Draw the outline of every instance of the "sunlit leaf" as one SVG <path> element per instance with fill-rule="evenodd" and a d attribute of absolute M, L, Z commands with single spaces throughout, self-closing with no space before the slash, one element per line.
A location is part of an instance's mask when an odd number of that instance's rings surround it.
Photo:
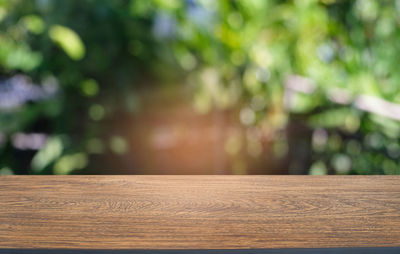
<path fill-rule="evenodd" d="M 49 31 L 49 35 L 52 40 L 59 45 L 70 58 L 74 60 L 80 60 L 84 57 L 85 53 L 85 47 L 81 39 L 77 33 L 71 29 L 67 27 L 59 25 L 53 25 Z"/>
<path fill-rule="evenodd" d="M 63 149 L 63 145 L 62 141 L 60 137 L 53 137 L 48 140 L 48 141 L 46 145 L 40 150 L 39 150 L 33 158 L 31 164 L 33 171 L 38 172 L 42 170 L 60 156 Z"/>
<path fill-rule="evenodd" d="M 40 34 L 44 31 L 45 25 L 41 17 L 40 17 L 36 15 L 27 15 L 29 16 L 25 16 L 22 20 L 23 24 L 26 26 L 28 30 L 35 34 Z"/>
<path fill-rule="evenodd" d="M 87 155 L 83 153 L 75 153 L 77 154 L 65 155 L 63 156 L 59 159 L 57 161 L 54 165 L 54 173 L 58 175 L 65 175 L 70 173 L 75 170 L 83 169 L 87 165 L 88 161 Z"/>

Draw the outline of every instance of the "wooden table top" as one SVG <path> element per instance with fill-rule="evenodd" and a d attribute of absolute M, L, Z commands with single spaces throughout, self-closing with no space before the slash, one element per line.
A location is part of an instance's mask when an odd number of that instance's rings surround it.
<path fill-rule="evenodd" d="M 400 246 L 400 177 L 392 176 L 2 176 L 0 180 L 0 248 L 81 248 L 104 249 L 183 249 L 292 248 L 357 247 L 379 247 Z"/>

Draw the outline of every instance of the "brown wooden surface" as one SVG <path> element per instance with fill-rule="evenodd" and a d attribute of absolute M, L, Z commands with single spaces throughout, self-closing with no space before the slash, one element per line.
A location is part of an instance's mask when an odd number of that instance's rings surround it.
<path fill-rule="evenodd" d="M 0 248 L 98 248 L 107 249 L 128 248 L 165 249 L 184 248 L 232 248 L 333 247 L 400 246 L 400 178 L 393 176 L 323 176 L 319 177 L 303 176 L 8 176 L 0 178 Z"/>

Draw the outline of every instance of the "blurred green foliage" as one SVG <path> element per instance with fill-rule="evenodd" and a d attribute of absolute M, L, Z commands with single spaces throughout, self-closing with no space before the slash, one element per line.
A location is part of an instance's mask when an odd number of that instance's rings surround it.
<path fill-rule="evenodd" d="M 240 107 L 239 119 L 246 128 L 267 128 L 273 134 L 276 159 L 283 155 L 288 161 L 289 172 L 317 174 L 400 174 L 400 123 L 400 112 L 396 103 L 400 103 L 400 74 L 397 70 L 400 47 L 400 2 L 389 0 L 291 0 L 245 0 L 241 1 L 219 0 L 131 0 L 71 0 L 67 1 L 47 0 L 0 0 L 0 75 L 7 78 L 22 73 L 44 88 L 51 86 L 56 87 L 57 93 L 45 100 L 0 109 L 0 173 L 45 173 L 66 174 L 89 167 L 92 154 L 103 154 L 108 149 L 116 154 L 123 154 L 130 149 L 126 139 L 116 134 L 106 142 L 103 125 L 117 113 L 135 114 L 140 108 L 139 89 L 145 86 L 172 86 L 182 84 L 193 92 L 193 107 L 200 113 L 206 113 L 215 108 L 222 110 Z M 25 162 L 19 158 L 19 153 L 12 143 L 12 136 L 20 132 L 43 132 L 48 134 L 45 144 L 37 150 L 32 149 Z M 302 157 L 290 156 L 291 152 L 299 153 L 308 148 L 290 140 L 292 136 L 289 126 L 306 126 L 310 134 L 299 138 L 311 145 L 308 152 L 311 162 L 304 162 Z M 230 138 L 226 151 L 233 154 L 235 140 Z M 249 148 L 257 152 L 257 145 Z"/>

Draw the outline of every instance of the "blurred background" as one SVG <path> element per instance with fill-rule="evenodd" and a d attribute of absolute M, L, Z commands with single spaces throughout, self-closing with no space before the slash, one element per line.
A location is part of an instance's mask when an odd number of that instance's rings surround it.
<path fill-rule="evenodd" d="M 398 0 L 163 0 L 0 0 L 0 174 L 400 174 L 400 7 Z"/>

